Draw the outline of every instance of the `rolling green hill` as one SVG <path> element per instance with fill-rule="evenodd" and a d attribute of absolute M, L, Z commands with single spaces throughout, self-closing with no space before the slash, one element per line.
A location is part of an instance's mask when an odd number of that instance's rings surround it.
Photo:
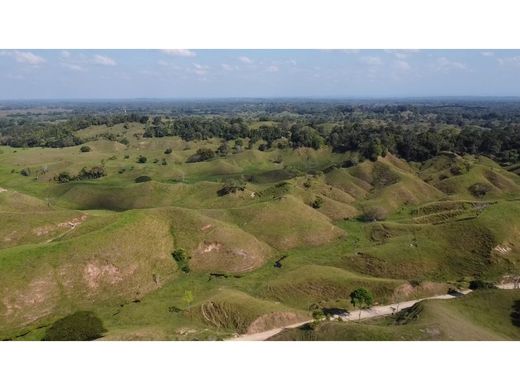
<path fill-rule="evenodd" d="M 145 138 L 143 124 L 91 126 L 76 132 L 91 150 L 82 153 L 79 146 L 58 148 L 0 148 L 0 338 L 39 340 L 60 319 L 86 310 L 103 323 L 103 339 L 150 340 L 223 339 L 237 333 L 253 333 L 310 319 L 315 308 L 353 309 L 348 294 L 361 286 L 371 291 L 377 303 L 392 303 L 399 291 L 411 298 L 447 293 L 449 287 L 465 287 L 471 279 L 499 280 L 505 275 L 518 274 L 520 262 L 520 202 L 520 177 L 485 157 L 444 153 L 422 163 L 409 163 L 389 153 L 376 159 L 345 164 L 356 156 L 352 153 L 334 153 L 331 148 L 242 148 L 200 163 L 187 161 L 200 147 L 216 150 L 223 141 L 215 138 L 185 141 L 177 137 Z M 519 339 L 518 329 L 510 324 L 510 309 L 520 298 L 517 292 L 485 291 L 450 302 L 425 301 L 411 310 L 399 325 L 389 318 L 360 324 L 327 322 L 281 333 L 275 340 L 342 340 Z M 53 178 L 65 171 L 75 176 L 82 168 L 103 167 L 106 176 L 60 183 Z M 187 257 L 181 260 L 174 254 L 181 250 Z M 150 179 L 139 183 L 134 179 L 147 175 Z"/>

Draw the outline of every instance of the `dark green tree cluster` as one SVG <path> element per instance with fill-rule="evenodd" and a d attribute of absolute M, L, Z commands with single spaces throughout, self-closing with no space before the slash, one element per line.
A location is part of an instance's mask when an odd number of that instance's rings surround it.
<path fill-rule="evenodd" d="M 64 171 L 54 176 L 54 181 L 61 183 L 66 183 L 72 181 L 85 180 L 98 179 L 104 176 L 106 176 L 106 172 L 104 166 L 95 166 L 88 169 L 84 166 L 77 175 L 72 175 L 68 172 Z"/>

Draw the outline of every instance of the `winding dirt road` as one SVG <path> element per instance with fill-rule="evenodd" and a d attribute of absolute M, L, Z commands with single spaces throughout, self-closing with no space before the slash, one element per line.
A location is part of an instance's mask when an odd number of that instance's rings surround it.
<path fill-rule="evenodd" d="M 435 299 L 444 300 L 457 298 L 471 293 L 473 290 L 465 290 L 457 294 L 450 294 L 438 295 L 415 300 L 408 301 L 381 306 L 375 306 L 366 310 L 358 310 L 347 313 L 343 315 L 339 315 L 343 321 L 351 321 L 361 319 L 375 318 L 394 314 L 404 309 L 408 308 L 421 301 Z M 309 320 L 282 327 L 276 328 L 266 331 L 257 333 L 240 335 L 227 340 L 232 341 L 264 341 L 286 329 L 296 328 L 308 323 L 315 321 L 313 320 Z M 501 289 L 514 289 L 515 285 L 512 283 L 498 285 L 497 287 Z M 338 316 L 334 316 L 336 319 Z"/>

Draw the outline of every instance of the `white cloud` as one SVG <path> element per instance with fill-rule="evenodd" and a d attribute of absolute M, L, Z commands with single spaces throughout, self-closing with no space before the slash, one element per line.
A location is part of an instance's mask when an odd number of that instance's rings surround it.
<path fill-rule="evenodd" d="M 267 67 L 266 71 L 268 72 L 275 73 L 273 72 L 277 72 L 279 71 L 279 67 L 274 65 L 270 65 L 272 66 Z"/>
<path fill-rule="evenodd" d="M 488 51 L 481 52 L 481 55 L 487 57 L 492 57 L 494 56 L 494 52 L 489 51 Z"/>
<path fill-rule="evenodd" d="M 209 67 L 205 65 L 197 64 L 199 63 L 194 63 L 193 65 L 195 69 L 192 71 L 196 74 L 200 76 L 203 76 L 207 74 L 208 72 Z"/>
<path fill-rule="evenodd" d="M 381 58 L 373 56 L 369 56 L 367 57 L 361 57 L 360 60 L 362 63 L 372 66 L 382 65 L 382 61 Z"/>
<path fill-rule="evenodd" d="M 65 50 L 61 51 L 61 57 L 64 58 L 70 58 L 71 55 L 69 51 Z"/>
<path fill-rule="evenodd" d="M 520 56 L 514 56 L 516 57 L 497 58 L 497 62 L 502 66 L 520 66 Z"/>
<path fill-rule="evenodd" d="M 100 55 L 94 55 L 91 61 L 92 63 L 100 65 L 110 66 L 114 66 L 117 64 L 116 61 L 109 57 Z"/>
<path fill-rule="evenodd" d="M 246 56 L 242 56 L 238 57 L 238 60 L 242 62 L 243 63 L 248 64 L 252 64 L 254 61 L 250 58 Z"/>
<path fill-rule="evenodd" d="M 439 71 L 460 70 L 466 70 L 467 66 L 463 63 L 455 61 L 449 60 L 449 59 L 445 57 L 441 57 L 439 58 L 438 58 L 435 64 L 434 68 Z"/>
<path fill-rule="evenodd" d="M 37 66 L 47 61 L 44 58 L 27 51 L 20 51 L 16 50 L 14 51 L 4 51 L 0 54 L 10 56 L 16 60 L 17 62 Z"/>
<path fill-rule="evenodd" d="M 61 65 L 65 68 L 70 70 L 77 71 L 85 71 L 86 69 L 81 66 L 77 64 L 67 63 L 62 63 Z"/>
<path fill-rule="evenodd" d="M 227 71 L 238 70 L 238 67 L 236 66 L 234 66 L 224 63 L 222 64 L 221 65 L 222 69 L 226 70 Z"/>
<path fill-rule="evenodd" d="M 171 56 L 190 57 L 194 57 L 197 55 L 194 51 L 186 49 L 163 49 L 165 50 L 160 50 L 164 53 Z"/>
<path fill-rule="evenodd" d="M 416 49 L 397 49 L 399 50 L 391 49 L 387 49 L 383 51 L 388 54 L 394 55 L 396 58 L 401 59 L 405 59 L 409 57 L 410 55 L 415 54 L 420 52 L 420 50 Z"/>
<path fill-rule="evenodd" d="M 411 67 L 409 63 L 403 60 L 398 60 L 394 61 L 394 67 L 399 70 L 402 71 L 407 71 L 411 69 Z"/>

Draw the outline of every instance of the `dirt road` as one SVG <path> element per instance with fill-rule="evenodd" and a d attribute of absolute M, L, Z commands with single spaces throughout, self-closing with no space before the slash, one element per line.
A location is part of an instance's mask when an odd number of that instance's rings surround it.
<path fill-rule="evenodd" d="M 344 321 L 351 321 L 361 319 L 375 318 L 394 314 L 402 310 L 413 306 L 414 304 L 424 300 L 437 299 L 444 300 L 457 298 L 471 293 L 473 290 L 465 290 L 457 294 L 450 294 L 438 295 L 430 297 L 387 305 L 381 306 L 375 306 L 366 310 L 358 310 L 347 313 L 343 315 L 337 315 L 332 318 L 342 317 L 340 318 Z M 314 321 L 310 320 L 289 325 L 284 327 L 276 328 L 266 331 L 258 333 L 240 335 L 236 337 L 229 339 L 231 341 L 264 341 L 286 329 L 295 328 Z M 501 289 L 514 289 L 515 287 L 513 283 L 509 283 L 496 286 Z"/>

